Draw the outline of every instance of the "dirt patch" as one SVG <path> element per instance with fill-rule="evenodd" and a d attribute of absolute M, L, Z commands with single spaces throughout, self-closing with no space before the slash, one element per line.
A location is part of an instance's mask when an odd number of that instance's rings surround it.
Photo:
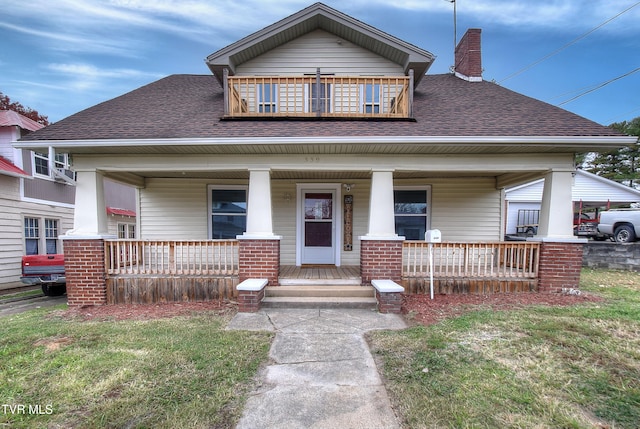
<path fill-rule="evenodd" d="M 591 302 L 600 302 L 604 300 L 600 297 L 586 293 L 575 295 L 536 293 L 514 293 L 510 294 L 472 295 L 457 294 L 453 295 L 435 295 L 432 301 L 429 295 L 405 295 L 403 299 L 402 310 L 409 322 L 415 324 L 430 325 L 451 317 L 455 317 L 475 310 L 505 310 L 520 309 L 535 305 L 558 306 L 569 306 Z"/>
<path fill-rule="evenodd" d="M 146 320 L 182 316 L 200 312 L 208 312 L 212 311 L 221 315 L 234 314 L 237 310 L 237 305 L 235 302 L 223 301 L 212 301 L 208 302 L 193 302 L 127 305 L 115 305 L 93 306 L 75 307 L 56 313 L 66 319 L 97 320 Z"/>
<path fill-rule="evenodd" d="M 47 352 L 52 352 L 58 350 L 63 347 L 72 343 L 74 341 L 68 337 L 54 337 L 52 338 L 47 338 L 39 340 L 34 343 L 35 346 L 44 346 Z"/>

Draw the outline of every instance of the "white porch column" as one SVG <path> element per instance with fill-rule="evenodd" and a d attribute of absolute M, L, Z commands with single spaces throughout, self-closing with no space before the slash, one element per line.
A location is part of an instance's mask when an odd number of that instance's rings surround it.
<path fill-rule="evenodd" d="M 270 169 L 250 169 L 249 184 L 246 233 L 241 238 L 275 238 L 273 233 L 271 189 L 270 180 Z"/>
<path fill-rule="evenodd" d="M 87 237 L 103 237 L 108 235 L 108 229 L 103 180 L 103 174 L 96 171 L 77 171 L 77 178 L 74 215 L 74 228 L 66 233 L 68 237 L 78 236 Z"/>
<path fill-rule="evenodd" d="M 365 237 L 368 239 L 395 239 L 399 238 L 395 232 L 394 205 L 393 180 L 393 170 L 386 170 L 382 171 L 372 171 L 370 203 L 369 212 L 369 230 Z"/>
<path fill-rule="evenodd" d="M 573 210 L 572 195 L 573 171 L 551 171 L 545 175 L 542 201 L 539 219 L 539 225 L 537 233 L 538 238 L 549 238 L 574 239 L 573 230 Z"/>

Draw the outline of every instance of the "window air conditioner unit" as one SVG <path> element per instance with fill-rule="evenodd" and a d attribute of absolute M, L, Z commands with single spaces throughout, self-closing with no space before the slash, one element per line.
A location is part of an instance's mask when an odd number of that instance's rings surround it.
<path fill-rule="evenodd" d="M 75 181 L 76 179 L 76 175 L 74 171 L 70 169 L 56 169 L 54 173 L 54 179 L 59 182 L 66 182 Z"/>

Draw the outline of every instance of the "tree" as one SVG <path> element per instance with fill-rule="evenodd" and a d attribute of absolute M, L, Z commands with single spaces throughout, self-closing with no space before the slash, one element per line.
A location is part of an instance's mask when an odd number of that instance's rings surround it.
<path fill-rule="evenodd" d="M 588 157 L 577 161 L 585 170 L 605 178 L 619 182 L 636 189 L 640 184 L 640 146 L 636 144 L 632 146 L 600 153 L 594 153 L 592 157 Z M 610 127 L 628 135 L 640 137 L 640 117 L 636 117 L 634 120 L 611 124 Z"/>
<path fill-rule="evenodd" d="M 46 126 L 50 124 L 47 116 L 39 114 L 39 112 L 28 107 L 24 107 L 21 103 L 17 102 L 12 102 L 9 96 L 5 95 L 0 91 L 0 110 L 8 110 L 13 111 L 22 115 L 34 121 Z"/>

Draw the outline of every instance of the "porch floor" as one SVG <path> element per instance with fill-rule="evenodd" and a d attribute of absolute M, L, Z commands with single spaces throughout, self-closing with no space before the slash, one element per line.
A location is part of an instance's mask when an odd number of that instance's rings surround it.
<path fill-rule="evenodd" d="M 311 265 L 295 266 L 288 265 L 280 267 L 279 276 L 280 280 L 321 280 L 360 280 L 360 266 L 342 266 L 338 267 L 331 265 Z"/>

